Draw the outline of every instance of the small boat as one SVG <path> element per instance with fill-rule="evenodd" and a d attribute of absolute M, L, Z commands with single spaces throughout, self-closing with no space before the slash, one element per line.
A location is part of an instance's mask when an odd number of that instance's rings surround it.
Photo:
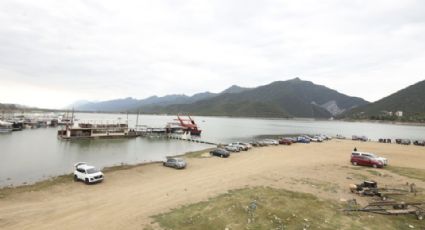
<path fill-rule="evenodd" d="M 0 133 L 9 133 L 13 131 L 13 123 L 7 122 L 0 120 Z"/>
<path fill-rule="evenodd" d="M 12 130 L 15 131 L 21 131 L 24 127 L 24 126 L 23 122 L 15 121 L 12 123 Z"/>

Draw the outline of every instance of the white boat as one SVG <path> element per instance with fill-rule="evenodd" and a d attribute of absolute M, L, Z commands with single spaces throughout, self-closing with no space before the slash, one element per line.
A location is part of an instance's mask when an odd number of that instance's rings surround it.
<path fill-rule="evenodd" d="M 67 140 L 74 139 L 87 139 L 110 138 L 129 138 L 138 136 L 137 132 L 133 129 L 129 129 L 127 124 L 119 123 L 115 123 L 113 124 L 109 123 L 105 124 L 87 123 L 76 123 L 73 125 L 67 125 L 58 130 L 58 138 Z"/>
<path fill-rule="evenodd" d="M 9 122 L 7 122 L 0 120 L 0 133 L 7 133 L 12 132 L 13 128 L 13 124 Z"/>

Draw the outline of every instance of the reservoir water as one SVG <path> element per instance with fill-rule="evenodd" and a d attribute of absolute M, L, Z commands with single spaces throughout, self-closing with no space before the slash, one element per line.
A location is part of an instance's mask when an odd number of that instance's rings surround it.
<path fill-rule="evenodd" d="M 26 130 L 0 135 L 0 187 L 32 183 L 55 176 L 73 172 L 73 164 L 80 161 L 88 162 L 100 168 L 124 164 L 136 164 L 162 160 L 169 156 L 207 148 L 213 146 L 177 140 L 157 138 L 109 139 L 97 140 L 63 141 L 56 138 L 57 128 L 42 128 Z M 425 126 L 400 125 L 376 123 L 332 121 L 271 119 L 236 118 L 216 117 L 194 117 L 199 126 L 203 130 L 201 139 L 216 143 L 226 143 L 238 140 L 248 141 L 260 135 L 277 135 L 306 133 L 307 134 L 320 134 L 334 135 L 339 134 L 349 137 L 353 135 L 367 135 L 370 139 L 387 138 L 425 139 Z M 127 122 L 127 114 L 104 114 L 78 113 L 75 118 L 85 121 L 96 120 Z M 164 127 L 167 122 L 173 121 L 175 116 L 141 115 L 138 123 L 154 127 Z M 136 123 L 136 115 L 128 115 L 128 122 L 130 127 L 134 127 Z"/>

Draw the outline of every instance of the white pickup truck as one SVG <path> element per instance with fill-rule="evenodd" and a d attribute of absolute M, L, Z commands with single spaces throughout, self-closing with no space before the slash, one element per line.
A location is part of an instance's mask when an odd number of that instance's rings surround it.
<path fill-rule="evenodd" d="M 99 170 L 97 169 L 93 166 L 87 165 L 87 163 L 83 162 L 79 162 L 74 165 L 75 170 L 74 171 L 74 181 L 76 181 L 80 180 L 85 182 L 86 184 L 90 184 L 103 181 L 104 177 L 103 173 Z"/>

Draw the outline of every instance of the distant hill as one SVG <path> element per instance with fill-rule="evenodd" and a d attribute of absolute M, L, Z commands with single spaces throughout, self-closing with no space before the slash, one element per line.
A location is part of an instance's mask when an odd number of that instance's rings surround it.
<path fill-rule="evenodd" d="M 198 93 L 192 96 L 182 95 L 177 94 L 162 96 L 164 97 L 153 96 L 143 99 L 135 99 L 130 97 L 126 98 L 97 102 L 92 102 L 84 100 L 74 102 L 74 103 L 65 107 L 66 109 L 70 109 L 74 108 L 75 110 L 84 111 L 94 111 L 113 112 L 134 111 L 142 107 L 146 107 L 147 106 L 151 107 L 160 106 L 162 107 L 170 105 L 179 104 L 188 104 L 196 102 L 202 100 L 211 98 L 224 93 L 238 93 L 248 89 L 234 85 L 224 90 L 220 94 L 208 92 Z"/>
<path fill-rule="evenodd" d="M 234 85 L 217 94 L 208 92 L 196 94 L 192 96 L 180 95 L 169 95 L 162 97 L 153 96 L 145 99 L 139 100 L 132 98 L 128 98 L 99 102 L 89 102 L 81 104 L 75 107 L 76 110 L 87 111 L 124 112 L 124 111 L 135 112 L 140 111 L 143 113 L 164 113 L 173 114 L 183 112 L 187 112 L 196 115 L 237 116 L 266 117 L 296 117 L 319 118 L 327 118 L 338 115 L 349 109 L 362 105 L 368 104 L 368 102 L 360 98 L 347 96 L 324 86 L 314 84 L 311 82 L 296 78 L 288 81 L 279 81 L 266 85 L 253 88 L 245 88 Z"/>
<path fill-rule="evenodd" d="M 70 105 L 66 108 L 73 108 L 79 111 L 95 111 L 112 112 L 116 112 L 133 111 L 141 107 L 148 106 L 165 106 L 175 104 L 186 104 L 195 102 L 201 100 L 210 98 L 216 96 L 216 94 L 208 92 L 199 93 L 192 96 L 180 95 L 167 95 L 162 97 L 154 96 L 139 100 L 130 97 L 126 98 L 99 102 L 79 101 Z"/>
<path fill-rule="evenodd" d="M 319 118 L 328 118 L 340 114 L 349 109 L 362 105 L 368 104 L 368 102 L 360 98 L 347 96 L 329 88 L 296 78 L 288 81 L 279 81 L 260 87 L 249 89 L 245 89 L 239 92 L 233 93 L 222 93 L 214 97 L 188 104 L 177 104 L 166 106 L 150 106 L 142 107 L 142 111 L 149 113 L 170 113 L 187 112 L 198 115 L 242 116 L 265 117 L 296 117 Z"/>
<path fill-rule="evenodd" d="M 251 88 L 246 88 L 235 85 L 232 85 L 232 86 L 221 92 L 221 94 L 228 93 L 239 93 L 250 89 Z"/>
<path fill-rule="evenodd" d="M 392 120 L 425 122 L 425 80 L 423 80 L 386 97 L 373 103 L 350 110 L 343 114 L 341 116 L 347 118 L 360 119 Z M 400 117 L 395 114 L 396 111 L 402 111 L 403 115 Z"/>
<path fill-rule="evenodd" d="M 16 104 L 4 104 L 0 103 L 0 111 L 6 111 L 4 112 L 15 111 L 19 111 L 31 109 L 35 109 L 36 108 L 32 108 L 27 106 Z"/>

